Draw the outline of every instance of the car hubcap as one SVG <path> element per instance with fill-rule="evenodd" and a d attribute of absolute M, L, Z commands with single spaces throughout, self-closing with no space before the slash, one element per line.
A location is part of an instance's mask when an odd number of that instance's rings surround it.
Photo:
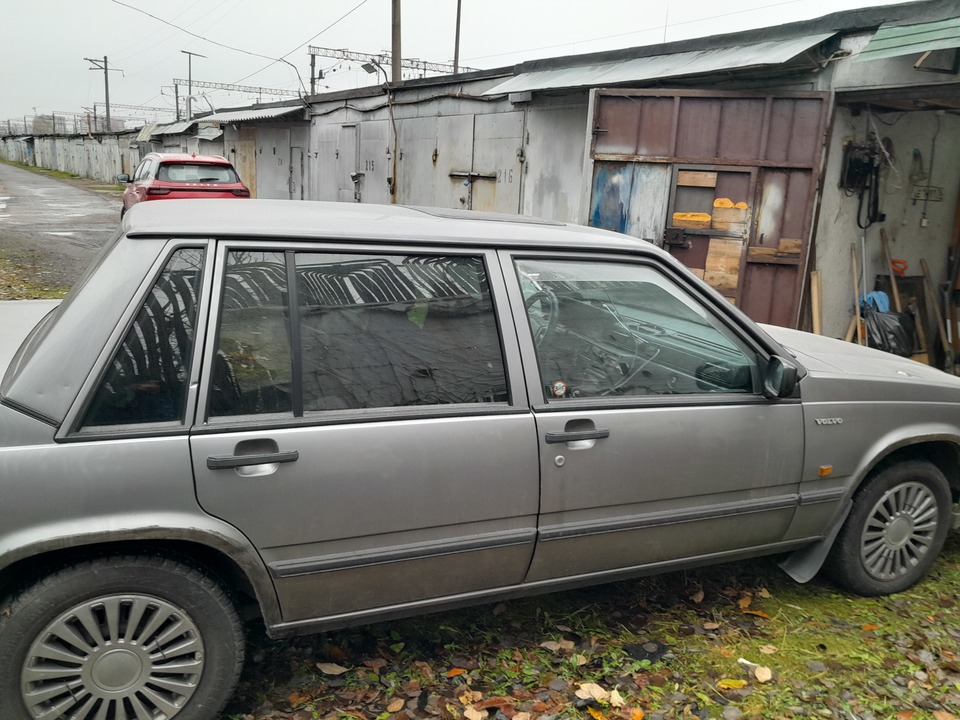
<path fill-rule="evenodd" d="M 867 572 L 876 580 L 891 580 L 908 572 L 919 563 L 928 550 L 935 537 L 938 521 L 938 509 L 936 497 L 927 486 L 916 482 L 908 482 L 890 489 L 881 497 L 871 510 L 861 538 L 861 560 Z"/>
<path fill-rule="evenodd" d="M 73 720 L 167 720 L 176 716 L 196 690 L 204 665 L 203 643 L 198 628 L 183 611 L 158 598 L 138 595 L 112 595 L 87 601 L 72 608 L 47 625 L 30 647 L 21 674 L 22 698 L 34 718 L 69 718 Z"/>

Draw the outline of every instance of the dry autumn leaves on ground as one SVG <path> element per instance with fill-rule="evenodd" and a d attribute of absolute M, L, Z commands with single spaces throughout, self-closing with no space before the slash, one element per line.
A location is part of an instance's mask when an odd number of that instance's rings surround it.
<path fill-rule="evenodd" d="M 800 587 L 785 577 L 771 559 L 667 575 L 278 642 L 253 638 L 242 682 L 222 720 L 653 720 L 671 718 L 835 718 L 845 720 L 959 720 L 960 712 L 960 536 L 954 533 L 930 578 L 912 590 L 892 597 L 863 599 L 838 592 L 823 581 Z"/>

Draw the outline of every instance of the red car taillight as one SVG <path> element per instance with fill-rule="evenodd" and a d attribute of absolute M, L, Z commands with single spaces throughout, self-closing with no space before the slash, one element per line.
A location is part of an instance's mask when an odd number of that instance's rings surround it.
<path fill-rule="evenodd" d="M 170 188 L 160 187 L 152 187 L 147 189 L 147 195 L 167 195 L 171 192 Z"/>
<path fill-rule="evenodd" d="M 242 189 L 233 189 L 232 194 L 238 197 L 250 197 L 250 191 L 246 187 Z"/>

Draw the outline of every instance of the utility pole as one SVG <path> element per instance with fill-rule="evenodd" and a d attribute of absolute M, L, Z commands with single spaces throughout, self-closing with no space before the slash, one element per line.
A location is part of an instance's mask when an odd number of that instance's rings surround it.
<path fill-rule="evenodd" d="M 392 0 L 392 81 L 395 86 L 402 82 L 401 57 L 401 0 Z"/>
<path fill-rule="evenodd" d="M 112 130 L 110 115 L 109 86 L 109 70 L 117 71 L 117 68 L 109 68 L 108 63 L 108 57 L 105 55 L 102 60 L 97 59 L 85 58 L 84 59 L 96 66 L 88 69 L 95 70 L 101 70 L 104 72 L 105 92 L 105 111 L 106 131 L 109 132 Z"/>
<path fill-rule="evenodd" d="M 207 59 L 207 56 L 185 50 L 181 50 L 182 53 L 188 55 L 188 94 L 186 100 L 186 120 L 192 120 L 192 57 L 195 56 Z"/>
<path fill-rule="evenodd" d="M 460 36 L 461 22 L 461 6 L 462 0 L 457 0 L 456 22 L 455 35 L 454 67 L 453 74 L 455 75 L 459 73 Z"/>
<path fill-rule="evenodd" d="M 175 102 L 175 121 L 179 123 L 181 119 L 179 101 L 179 94 L 178 90 L 179 86 L 174 82 Z"/>
<path fill-rule="evenodd" d="M 315 75 L 315 60 L 316 56 L 311 54 L 310 57 L 310 94 L 311 96 L 315 95 L 316 84 Z"/>

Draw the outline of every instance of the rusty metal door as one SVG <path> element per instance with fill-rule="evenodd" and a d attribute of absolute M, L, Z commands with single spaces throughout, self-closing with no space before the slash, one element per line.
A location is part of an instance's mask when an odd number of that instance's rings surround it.
<path fill-rule="evenodd" d="M 524 111 L 473 116 L 472 149 L 469 166 L 465 163 L 459 167 L 453 167 L 449 172 L 450 180 L 459 191 L 457 202 L 460 207 L 468 209 L 516 214 L 520 211 L 523 162 Z"/>
<path fill-rule="evenodd" d="M 827 93 L 766 94 L 680 90 L 595 90 L 591 150 L 594 169 L 589 223 L 661 242 L 693 270 L 758 321 L 796 327 L 829 109 Z"/>
<path fill-rule="evenodd" d="M 241 125 L 239 129 L 239 136 L 234 148 L 231 152 L 231 159 L 241 179 L 249 189 L 252 197 L 257 197 L 256 159 L 257 159 L 256 151 L 257 129 L 252 126 Z"/>
<path fill-rule="evenodd" d="M 358 166 L 359 158 L 358 130 L 356 124 L 344 124 L 338 128 L 337 146 L 336 150 L 338 193 L 337 200 L 343 202 L 360 202 L 362 193 L 362 182 L 363 176 Z"/>

